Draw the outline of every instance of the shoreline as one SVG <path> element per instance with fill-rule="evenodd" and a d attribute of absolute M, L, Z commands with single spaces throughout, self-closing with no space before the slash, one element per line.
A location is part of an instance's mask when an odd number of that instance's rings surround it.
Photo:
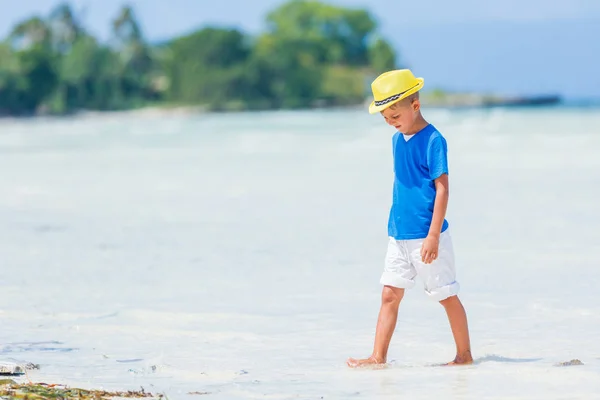
<path fill-rule="evenodd" d="M 423 106 L 432 107 L 465 108 L 465 107 L 478 108 L 505 107 L 529 107 L 552 106 L 559 106 L 564 104 L 564 99 L 559 94 L 545 94 L 525 96 L 513 96 L 492 94 L 480 93 L 474 93 L 448 92 L 440 90 L 435 90 L 422 93 L 421 100 Z"/>
<path fill-rule="evenodd" d="M 258 112 L 305 111 L 317 110 L 321 111 L 362 109 L 368 106 L 371 101 L 370 97 L 359 103 L 352 104 L 326 105 L 320 104 L 313 106 L 298 108 L 266 108 L 262 109 L 250 108 L 234 108 L 212 109 L 207 106 L 195 105 L 152 104 L 145 106 L 119 110 L 75 110 L 60 114 L 40 112 L 23 115 L 0 114 L 0 121 L 9 119 L 22 120 L 44 118 L 61 118 L 114 115 L 159 117 L 160 116 L 184 116 L 210 114 L 224 114 L 245 112 L 252 113 Z M 505 96 L 470 93 L 450 93 L 437 91 L 425 92 L 421 95 L 422 107 L 452 110 L 461 109 L 483 110 L 493 108 L 502 108 L 523 109 L 553 107 L 574 107 L 579 108 L 600 107 L 600 99 L 586 99 L 566 101 L 559 95 L 517 96 Z"/>

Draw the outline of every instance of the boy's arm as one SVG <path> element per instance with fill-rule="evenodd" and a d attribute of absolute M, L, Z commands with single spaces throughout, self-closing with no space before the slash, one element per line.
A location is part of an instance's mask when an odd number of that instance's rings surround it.
<path fill-rule="evenodd" d="M 447 147 L 445 139 L 441 136 L 437 136 L 432 138 L 428 144 L 427 153 L 427 161 L 430 177 L 434 182 L 436 194 L 435 196 L 433 213 L 428 234 L 423 243 L 421 251 L 422 261 L 426 263 L 431 263 L 438 257 L 439 241 L 444 220 L 446 213 L 449 194 Z"/>
<path fill-rule="evenodd" d="M 422 261 L 428 264 L 434 261 L 438 256 L 439 244 L 439 240 L 447 208 L 449 196 L 449 183 L 448 174 L 444 173 L 434 180 L 436 190 L 436 194 L 434 204 L 434 209 L 431 223 L 428 235 L 425 239 L 422 246 L 421 253 Z"/>
<path fill-rule="evenodd" d="M 449 196 L 449 183 L 448 174 L 442 174 L 440 177 L 434 180 L 436 192 L 433 214 L 431 223 L 428 235 L 432 235 L 435 237 L 439 238 L 445 217 L 446 214 Z"/>

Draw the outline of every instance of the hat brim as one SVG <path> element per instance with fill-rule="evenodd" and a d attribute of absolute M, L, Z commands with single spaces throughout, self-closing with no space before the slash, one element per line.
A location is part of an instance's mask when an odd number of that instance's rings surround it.
<path fill-rule="evenodd" d="M 392 105 L 406 98 L 420 90 L 424 85 L 424 78 L 416 78 L 418 84 L 414 87 L 402 94 L 399 98 L 382 105 L 377 106 L 373 100 L 369 107 L 369 113 L 374 114 L 378 113 L 388 108 Z"/>

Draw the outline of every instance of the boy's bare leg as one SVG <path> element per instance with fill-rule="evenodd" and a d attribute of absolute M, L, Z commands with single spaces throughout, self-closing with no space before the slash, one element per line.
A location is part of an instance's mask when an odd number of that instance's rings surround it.
<path fill-rule="evenodd" d="M 471 364 L 473 360 L 471 352 L 469 333 L 466 312 L 461 302 L 457 296 L 452 296 L 440 302 L 444 307 L 447 313 L 453 335 L 456 345 L 457 352 L 454 360 L 447 365 L 467 364 Z"/>
<path fill-rule="evenodd" d="M 397 288 L 389 286 L 384 286 L 382 292 L 382 301 L 377 323 L 374 347 L 372 355 L 368 358 L 364 359 L 357 359 L 349 358 L 347 361 L 348 366 L 355 367 L 378 364 L 385 364 L 387 357 L 387 352 L 396 324 L 399 306 L 404 294 L 404 289 Z"/>

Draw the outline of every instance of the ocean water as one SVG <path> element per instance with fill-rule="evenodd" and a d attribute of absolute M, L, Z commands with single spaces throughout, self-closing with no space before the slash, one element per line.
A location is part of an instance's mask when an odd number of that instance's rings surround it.
<path fill-rule="evenodd" d="M 17 380 L 59 383 L 82 387 L 127 390 L 143 389 L 175 399 L 197 398 L 193 391 L 208 399 L 595 399 L 600 389 L 600 233 L 600 109 L 550 108 L 530 110 L 430 110 L 425 115 L 448 139 L 450 163 L 450 200 L 448 215 L 455 248 L 462 299 L 468 314 L 475 365 L 464 367 L 432 367 L 454 358 L 454 345 L 443 307 L 427 298 L 420 283 L 404 297 L 389 354 L 389 367 L 382 370 L 353 370 L 344 365 L 347 357 L 367 357 L 371 352 L 379 304 L 392 181 L 391 130 L 379 117 L 355 110 L 194 115 L 111 114 L 59 119 L 0 120 L 0 267 L 0 361 L 31 362 L 41 366 Z M 557 363 L 578 359 L 583 365 L 563 367 Z"/>

